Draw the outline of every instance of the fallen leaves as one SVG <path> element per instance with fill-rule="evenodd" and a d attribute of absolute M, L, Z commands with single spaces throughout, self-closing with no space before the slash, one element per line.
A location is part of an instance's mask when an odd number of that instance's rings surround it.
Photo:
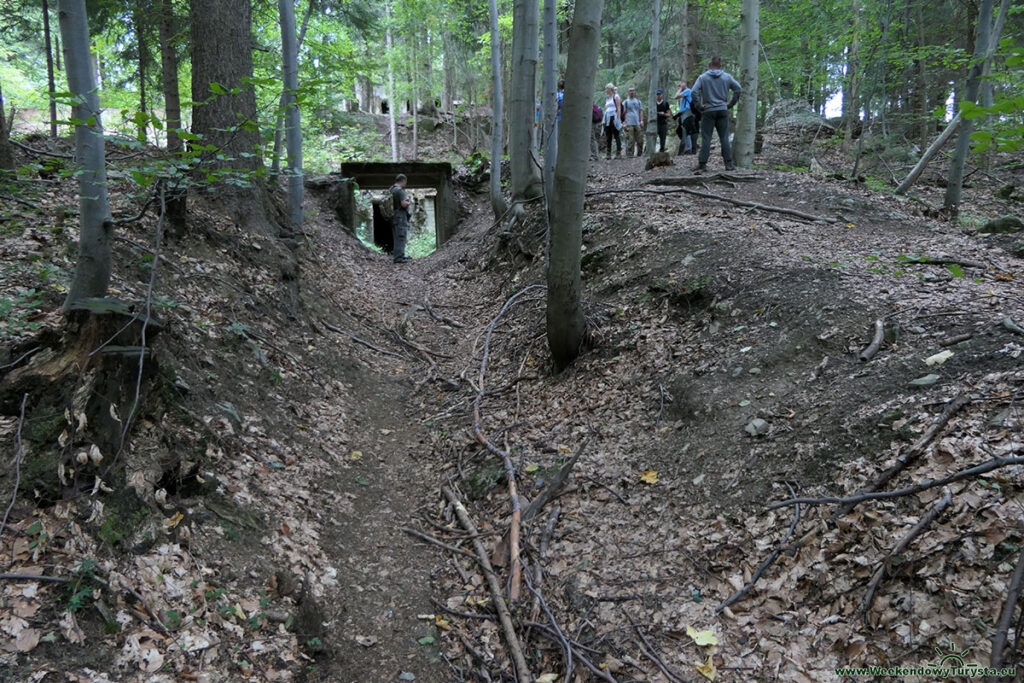
<path fill-rule="evenodd" d="M 640 480 L 649 485 L 655 484 L 659 482 L 659 475 L 657 471 L 648 469 L 644 471 L 640 476 Z"/>

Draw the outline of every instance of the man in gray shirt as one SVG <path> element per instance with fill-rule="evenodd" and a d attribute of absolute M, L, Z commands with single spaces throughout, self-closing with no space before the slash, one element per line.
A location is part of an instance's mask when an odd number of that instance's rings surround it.
<path fill-rule="evenodd" d="M 403 174 L 398 174 L 392 187 L 391 192 L 394 209 L 394 214 L 392 219 L 394 243 L 393 258 L 393 263 L 404 263 L 409 260 L 405 255 L 409 225 L 409 214 L 408 209 L 410 202 L 404 189 L 407 183 L 407 177 Z"/>
<path fill-rule="evenodd" d="M 706 170 L 706 165 L 710 155 L 710 145 L 713 131 L 717 131 L 722 150 L 722 155 L 727 171 L 734 170 L 732 151 L 729 136 L 729 111 L 739 100 L 742 88 L 738 82 L 729 74 L 723 71 L 721 57 L 715 56 L 710 61 L 708 71 L 700 75 L 692 87 L 693 106 L 698 108 L 702 112 L 701 127 L 701 147 L 698 158 L 698 166 L 693 170 L 696 174 Z"/>
<path fill-rule="evenodd" d="M 626 157 L 633 156 L 633 151 L 635 146 L 635 156 L 640 157 L 643 152 L 643 145 L 644 141 L 642 103 L 636 96 L 636 90 L 631 86 L 628 90 L 628 98 L 624 101 L 626 137 Z"/>

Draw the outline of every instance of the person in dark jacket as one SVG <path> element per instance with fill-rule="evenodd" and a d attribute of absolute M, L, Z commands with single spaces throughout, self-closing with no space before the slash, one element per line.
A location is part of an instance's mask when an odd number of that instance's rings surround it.
<path fill-rule="evenodd" d="M 408 259 L 405 254 L 409 228 L 409 211 L 410 201 L 405 191 L 407 177 L 403 174 L 398 174 L 393 185 L 390 190 L 394 208 L 394 214 L 392 219 L 394 243 L 393 263 L 406 263 Z"/>
<path fill-rule="evenodd" d="M 665 152 L 668 129 L 668 123 L 672 116 L 670 106 L 668 102 L 664 97 L 662 89 L 656 89 L 657 132 L 660 144 L 659 149 L 660 152 Z"/>
<path fill-rule="evenodd" d="M 729 74 L 723 71 L 721 57 L 715 56 L 710 60 L 709 69 L 698 78 L 692 88 L 693 106 L 698 108 L 702 113 L 701 128 L 701 147 L 698 158 L 698 166 L 693 170 L 696 174 L 704 171 L 710 155 L 710 145 L 713 132 L 717 130 L 726 170 L 734 170 L 732 151 L 729 138 L 728 111 L 738 102 L 742 89 L 739 83 Z"/>

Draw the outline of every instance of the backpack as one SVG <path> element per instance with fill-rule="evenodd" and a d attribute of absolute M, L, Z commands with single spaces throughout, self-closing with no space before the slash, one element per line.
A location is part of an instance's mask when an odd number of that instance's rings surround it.
<path fill-rule="evenodd" d="M 384 219 L 389 220 L 393 219 L 395 213 L 394 204 L 394 196 L 392 190 L 394 188 L 390 188 L 380 195 L 377 200 L 381 215 Z"/>
<path fill-rule="evenodd" d="M 599 106 L 596 103 L 592 105 L 593 109 L 592 118 L 592 123 L 601 123 L 603 120 L 603 112 Z"/>

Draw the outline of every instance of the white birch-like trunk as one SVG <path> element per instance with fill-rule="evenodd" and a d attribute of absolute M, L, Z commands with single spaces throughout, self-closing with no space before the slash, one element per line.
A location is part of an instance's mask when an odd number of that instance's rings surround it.
<path fill-rule="evenodd" d="M 91 57 L 88 23 L 84 0 L 60 0 L 58 13 L 60 30 L 63 41 L 68 86 L 76 101 L 72 108 L 72 119 L 75 124 L 75 161 L 79 167 L 78 177 L 80 217 L 79 252 L 74 275 L 64 306 L 65 311 L 73 304 L 87 298 L 105 296 L 111 273 L 111 245 L 113 229 L 108 201 L 101 111 Z"/>
<path fill-rule="evenodd" d="M 296 93 L 298 89 L 298 47 L 296 35 L 293 0 L 278 0 L 282 40 L 283 96 L 285 111 L 285 138 L 287 161 L 286 175 L 287 179 L 288 214 L 292 229 L 300 230 L 303 223 L 303 174 L 301 120 L 300 111 L 296 101 Z"/>
<path fill-rule="evenodd" d="M 660 71 L 658 50 L 660 41 L 660 20 L 662 4 L 661 0 L 654 0 L 652 10 L 652 26 L 650 51 L 651 71 L 647 112 L 647 122 L 645 134 L 648 158 L 658 150 L 658 122 L 656 94 L 660 79 Z"/>
<path fill-rule="evenodd" d="M 733 146 L 735 164 L 740 167 L 747 168 L 753 167 L 756 130 L 758 93 L 759 33 L 759 0 L 743 0 L 741 15 L 740 74 L 740 82 L 743 89 L 738 103 L 736 128 Z"/>
<path fill-rule="evenodd" d="M 558 151 L 557 130 L 557 76 L 556 65 L 557 43 L 557 0 L 544 0 L 544 17 L 543 32 L 544 40 L 542 64 L 543 68 L 543 97 L 542 108 L 543 114 L 541 124 L 543 131 L 543 169 L 545 192 L 549 208 L 553 192 L 554 174 Z"/>
<path fill-rule="evenodd" d="M 500 182 L 503 135 L 503 110 L 502 71 L 498 17 L 497 0 L 489 0 L 489 18 L 490 22 L 493 114 L 491 148 L 490 193 L 492 207 L 496 220 L 504 215 L 508 208 L 502 193 Z"/>
<path fill-rule="evenodd" d="M 419 101 L 419 91 L 418 82 L 419 66 L 417 61 L 418 55 L 417 47 L 418 37 L 414 37 L 411 47 L 411 61 L 413 68 L 411 72 L 412 96 L 412 123 L 413 127 L 412 136 L 412 149 L 411 158 L 414 159 L 418 158 L 418 130 L 419 122 L 418 117 Z"/>
<path fill-rule="evenodd" d="M 582 223 L 590 146 L 592 101 L 600 38 L 600 28 L 603 0 L 576 0 L 569 49 L 562 117 L 566 125 L 559 128 L 560 150 L 555 171 L 554 195 L 551 207 L 550 257 L 547 278 L 546 333 L 556 369 L 564 369 L 580 354 L 587 326 L 581 304 L 581 271 Z"/>
<path fill-rule="evenodd" d="M 392 156 L 392 161 L 397 162 L 399 158 L 396 119 L 396 111 L 397 103 L 395 97 L 395 84 L 392 51 L 393 53 L 393 45 L 391 29 L 391 6 L 389 1 L 386 5 L 386 20 L 387 24 L 386 33 L 386 42 L 388 70 L 388 84 L 389 118 Z"/>

